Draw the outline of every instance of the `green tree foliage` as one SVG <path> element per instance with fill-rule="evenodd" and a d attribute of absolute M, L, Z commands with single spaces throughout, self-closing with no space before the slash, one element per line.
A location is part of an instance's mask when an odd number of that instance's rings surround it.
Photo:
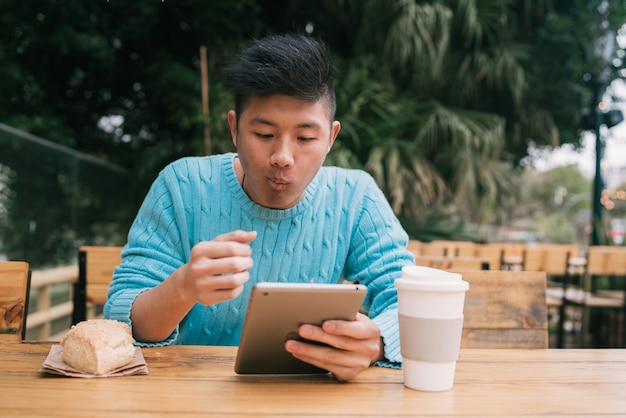
<path fill-rule="evenodd" d="M 388 106 L 380 113 L 392 115 L 393 123 L 370 125 L 349 130 L 351 149 L 360 148 L 357 154 L 383 187 L 397 211 L 413 219 L 438 203 L 456 207 L 462 219 L 474 222 L 501 222 L 511 215 L 519 200 L 519 177 L 515 171 L 531 145 L 541 148 L 570 143 L 578 145 L 585 115 L 589 112 L 595 77 L 602 70 L 593 55 L 595 42 L 607 29 L 598 24 L 597 8 L 602 2 L 500 1 L 384 1 L 380 0 L 354 1 L 339 1 L 341 12 L 357 30 L 347 38 L 356 57 L 368 57 L 367 61 L 350 58 L 344 65 L 352 73 L 369 69 L 361 85 L 346 94 L 348 98 L 373 91 L 365 80 L 373 78 L 384 83 L 378 90 L 392 94 L 399 109 Z M 609 27 L 618 28 L 625 19 L 623 2 L 612 2 L 608 5 Z M 614 61 L 618 66 L 609 68 L 614 79 L 621 63 Z M 362 114 L 346 120 L 363 120 Z M 374 108 L 386 99 L 380 96 Z"/>
<path fill-rule="evenodd" d="M 594 82 L 603 67 L 594 56 L 594 43 L 609 29 L 617 30 L 626 20 L 626 0 L 611 1 L 501 0 L 323 0 L 304 2 L 297 0 L 176 0 L 104 0 L 73 2 L 0 0 L 0 95 L 0 121 L 129 168 L 139 180 L 138 190 L 144 190 L 162 165 L 180 156 L 204 153 L 202 135 L 204 123 L 210 123 L 213 153 L 232 150 L 224 114 L 232 105 L 220 71 L 230 55 L 252 38 L 275 32 L 298 31 L 318 36 L 326 41 L 337 56 L 338 118 L 344 126 L 328 163 L 364 168 L 373 174 L 409 230 L 436 235 L 431 222 L 446 213 L 441 234 L 456 234 L 458 222 L 491 223 L 509 220 L 519 202 L 519 163 L 527 156 L 529 144 L 539 148 L 569 143 L 578 145 L 586 114 L 590 111 Z M 201 116 L 199 46 L 208 47 L 211 116 Z M 607 5 L 608 28 L 598 24 L 598 5 Z M 621 63 L 614 59 L 610 77 L 618 77 Z"/>
<path fill-rule="evenodd" d="M 3 0 L 0 19 L 0 93 L 4 99 L 0 105 L 0 121 L 54 141 L 116 162 L 132 169 L 150 171 L 144 175 L 149 178 L 166 162 L 183 155 L 204 153 L 201 134 L 199 56 L 199 46 L 206 45 L 209 51 L 208 64 L 211 78 L 242 40 L 256 35 L 261 31 L 255 17 L 258 6 L 253 0 L 200 2 L 196 0 L 170 1 L 116 1 L 60 2 L 48 0 L 35 2 Z M 215 103 L 227 102 L 217 76 L 212 92 Z M 103 117 L 116 116 L 118 124 L 102 125 Z M 225 133 L 218 120 L 214 122 L 216 133 Z M 224 143 L 217 140 L 216 149 L 222 149 Z"/>

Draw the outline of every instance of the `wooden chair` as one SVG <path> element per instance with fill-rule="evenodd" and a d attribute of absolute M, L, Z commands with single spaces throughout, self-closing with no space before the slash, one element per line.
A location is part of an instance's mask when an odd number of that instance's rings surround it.
<path fill-rule="evenodd" d="M 30 272 L 28 263 L 19 261 L 4 261 L 0 263 L 0 341 L 15 340 L 19 341 L 25 339 L 26 325 L 30 287 Z"/>
<path fill-rule="evenodd" d="M 435 256 L 422 255 L 420 256 L 415 256 L 415 265 L 445 270 L 457 270 L 461 269 L 466 270 L 489 270 L 489 263 L 486 259 L 477 257 L 457 257 Z"/>
<path fill-rule="evenodd" d="M 626 247 L 618 246 L 589 246 L 587 256 L 586 270 L 584 277 L 585 283 L 581 292 L 572 292 L 566 296 L 566 302 L 571 305 L 579 306 L 583 313 L 583 334 L 590 326 L 589 322 L 585 315 L 592 309 L 600 310 L 603 315 L 602 320 L 597 322 L 594 331 L 600 332 L 599 328 L 604 328 L 605 341 L 600 344 L 606 346 L 626 346 L 626 288 L 595 291 L 594 281 L 602 277 L 610 279 L 621 278 L 624 282 L 623 287 L 626 287 Z M 622 326 L 617 326 L 621 320 Z M 607 323 L 612 321 L 613 325 Z"/>
<path fill-rule="evenodd" d="M 483 259 L 489 263 L 489 270 L 501 270 L 501 266 L 503 255 L 503 250 L 501 245 L 497 244 L 476 244 L 474 247 L 474 256 Z"/>
<path fill-rule="evenodd" d="M 439 241 L 435 240 L 437 241 L 433 241 L 423 244 L 421 251 L 421 255 L 426 256 L 446 256 L 449 250 L 447 241 Z"/>
<path fill-rule="evenodd" d="M 507 270 L 518 271 L 523 269 L 523 254 L 527 244 L 517 243 L 500 243 L 502 257 L 501 258 L 501 266 L 502 270 Z"/>
<path fill-rule="evenodd" d="M 415 264 L 418 266 L 437 268 L 441 268 L 440 266 L 444 263 L 445 257 L 443 256 L 415 255 Z"/>
<path fill-rule="evenodd" d="M 551 244 L 540 244 L 536 245 L 530 245 L 525 248 L 523 255 L 522 271 L 541 271 L 546 272 L 548 279 L 548 284 L 553 283 L 564 290 L 569 286 L 574 275 L 570 274 L 570 260 L 578 254 L 577 248 L 571 245 Z M 582 273 L 580 277 L 578 285 L 582 285 Z"/>
<path fill-rule="evenodd" d="M 471 285 L 466 295 L 464 311 L 465 315 L 461 348 L 548 348 L 548 328 L 546 298 L 546 276 L 545 272 L 455 270 Z"/>
<path fill-rule="evenodd" d="M 490 266 L 489 261 L 483 258 L 479 257 L 469 257 L 459 256 L 448 259 L 445 265 L 444 264 L 444 269 L 457 270 L 489 270 Z"/>
<path fill-rule="evenodd" d="M 568 273 L 568 268 L 570 264 L 570 259 L 578 257 L 579 251 L 577 246 L 565 244 L 538 244 L 536 245 L 527 245 L 524 250 L 523 255 L 523 270 L 528 271 L 545 271 L 550 276 L 562 276 Z"/>
<path fill-rule="evenodd" d="M 572 277 L 582 277 L 582 275 L 570 275 L 569 260 L 573 257 L 578 255 L 578 250 L 576 246 L 563 244 L 534 244 L 525 246 L 523 254 L 523 262 L 522 269 L 525 271 L 541 271 L 546 273 L 548 282 L 547 297 L 548 309 L 558 309 L 557 320 L 558 325 L 557 338 L 557 347 L 563 347 L 564 329 L 568 313 L 565 294 L 572 293 Z M 580 278 L 577 284 L 580 288 L 582 284 L 583 280 Z"/>
<path fill-rule="evenodd" d="M 416 257 L 422 256 L 422 252 L 426 244 L 420 241 L 416 240 L 409 240 L 408 244 L 407 245 L 407 250 L 412 253 Z"/>
<path fill-rule="evenodd" d="M 112 278 L 114 268 L 121 263 L 121 251 L 123 247 L 113 246 L 80 246 L 78 256 L 78 266 L 79 268 L 78 279 L 73 288 L 73 302 L 72 325 L 87 319 L 87 304 L 104 305 L 106 302 L 108 289 Z"/>
<path fill-rule="evenodd" d="M 428 243 L 428 248 L 425 255 L 440 255 L 448 257 L 475 257 L 475 243 L 470 241 L 444 240 L 434 240 Z"/>
<path fill-rule="evenodd" d="M 476 243 L 469 241 L 454 241 L 452 246 L 454 253 L 453 255 L 457 257 L 476 257 Z"/>

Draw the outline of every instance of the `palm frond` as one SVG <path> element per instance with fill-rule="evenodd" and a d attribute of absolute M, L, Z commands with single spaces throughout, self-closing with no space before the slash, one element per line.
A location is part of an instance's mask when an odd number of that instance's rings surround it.
<path fill-rule="evenodd" d="M 450 39 L 450 29 L 453 17 L 452 10 L 440 3 L 418 3 L 412 0 L 401 0 L 395 2 L 396 9 L 395 18 L 390 25 L 385 44 L 385 57 L 397 71 L 413 73 L 413 76 L 418 75 L 423 78 L 426 74 L 430 80 L 438 80 L 442 72 L 444 60 L 449 49 Z M 421 81 L 428 83 L 427 79 Z"/>

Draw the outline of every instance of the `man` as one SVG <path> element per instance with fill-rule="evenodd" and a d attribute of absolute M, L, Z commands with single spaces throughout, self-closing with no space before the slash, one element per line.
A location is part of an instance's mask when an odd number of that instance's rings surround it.
<path fill-rule="evenodd" d="M 261 281 L 340 283 L 345 280 L 358 281 L 369 288 L 364 306 L 370 316 L 359 314 L 355 321 L 327 321 L 321 326 L 303 325 L 299 331 L 302 337 L 329 344 L 331 348 L 290 340 L 284 347 L 295 357 L 330 371 L 338 380 L 351 380 L 377 360 L 388 365 L 401 362 L 397 321 L 397 297 L 393 283 L 404 265 L 414 264 L 413 256 L 406 250 L 407 236 L 372 178 L 362 171 L 321 167 L 340 130 L 340 123 L 334 119 L 336 105 L 333 84 L 333 67 L 324 44 L 302 35 L 273 35 L 257 41 L 226 68 L 235 94 L 235 109 L 228 112 L 228 122 L 237 153 L 205 157 L 184 158 L 167 166 L 153 184 L 131 228 L 121 265 L 115 270 L 104 315 L 130 324 L 137 342 L 144 345 L 183 344 L 238 345 L 251 287 Z"/>

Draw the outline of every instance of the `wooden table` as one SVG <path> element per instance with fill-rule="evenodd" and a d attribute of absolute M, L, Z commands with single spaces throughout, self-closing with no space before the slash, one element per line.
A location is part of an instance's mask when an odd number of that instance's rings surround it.
<path fill-rule="evenodd" d="M 120 417 L 169 417 L 270 415 L 275 416 L 462 416 L 623 416 L 626 412 L 626 349 L 462 350 L 458 364 L 454 389 L 446 392 L 432 393 L 416 391 L 403 387 L 401 370 L 372 367 L 352 382 L 340 383 L 329 377 L 282 377 L 237 376 L 233 370 L 235 347 L 177 346 L 142 349 L 150 370 L 148 375 L 111 378 L 80 379 L 42 375 L 38 371 L 50 348 L 51 343 L 19 342 L 1 342 L 0 347 L 0 416 L 76 417 L 81 416 Z"/>

